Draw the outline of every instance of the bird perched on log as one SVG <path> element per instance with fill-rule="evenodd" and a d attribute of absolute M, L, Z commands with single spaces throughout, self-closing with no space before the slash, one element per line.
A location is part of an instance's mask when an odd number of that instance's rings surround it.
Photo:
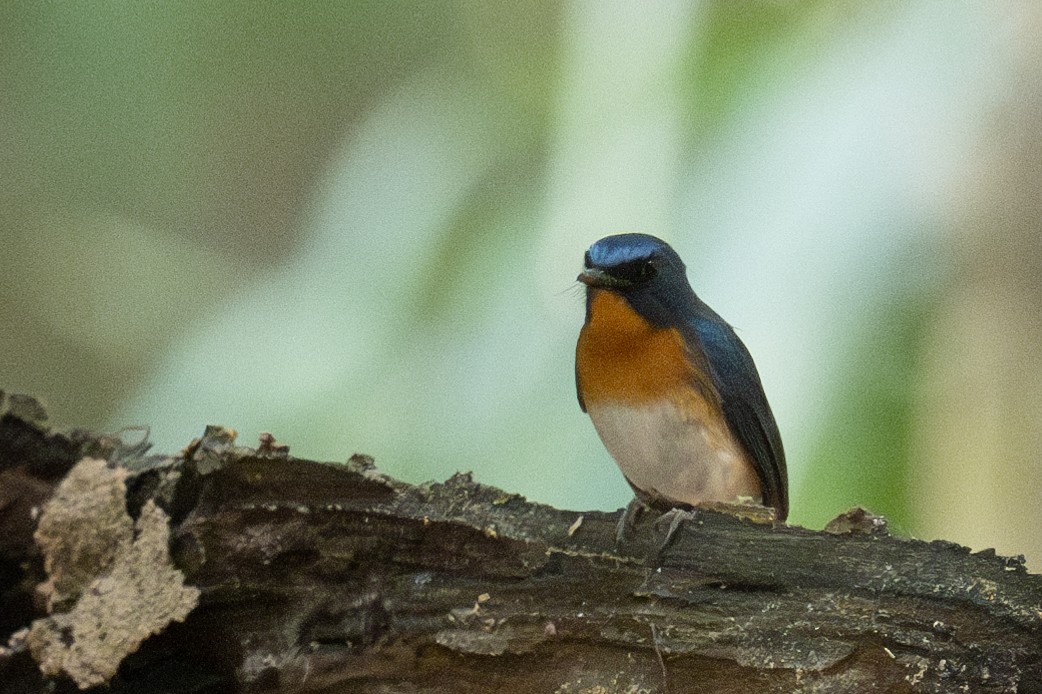
<path fill-rule="evenodd" d="M 785 457 L 780 436 L 751 355 L 731 327 L 695 294 L 687 280 L 685 264 L 671 246 L 656 237 L 643 234 L 622 234 L 605 237 L 588 248 L 578 280 L 586 286 L 586 317 L 577 342 L 575 371 L 579 405 L 590 417 L 600 437 L 642 504 L 660 511 L 690 508 L 710 502 L 732 503 L 748 499 L 774 509 L 775 519 L 784 520 L 789 513 Z"/>

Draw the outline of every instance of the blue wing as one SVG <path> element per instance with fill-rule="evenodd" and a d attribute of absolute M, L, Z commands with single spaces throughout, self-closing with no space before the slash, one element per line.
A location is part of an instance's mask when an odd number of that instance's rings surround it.
<path fill-rule="evenodd" d="M 764 494 L 763 504 L 776 508 L 778 520 L 785 520 L 788 512 L 788 495 L 785 456 L 777 426 L 763 390 L 755 365 L 749 352 L 730 326 L 704 303 L 700 302 L 697 314 L 690 324 L 691 332 L 684 337 L 690 342 L 695 337 L 708 362 L 713 383 L 719 394 L 724 414 L 733 433 L 752 458 L 757 468 Z"/>

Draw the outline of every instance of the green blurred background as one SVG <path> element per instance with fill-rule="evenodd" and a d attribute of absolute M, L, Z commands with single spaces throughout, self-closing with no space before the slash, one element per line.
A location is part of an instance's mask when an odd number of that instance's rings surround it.
<path fill-rule="evenodd" d="M 561 507 L 616 509 L 630 493 L 575 400 L 571 361 L 584 306 L 574 280 L 586 245 L 609 232 L 644 231 L 669 239 L 687 260 L 695 291 L 737 327 L 756 359 L 789 453 L 794 522 L 815 527 L 856 503 L 888 515 L 900 532 L 1042 558 L 1042 71 L 1042 6 L 1034 2 L 512 2 L 3 3 L 0 20 L 0 388 L 41 396 L 58 425 L 105 429 L 148 423 L 159 451 L 175 452 L 212 421 L 236 428 L 247 445 L 268 430 L 299 455 L 334 461 L 367 451 L 386 472 L 415 482 L 472 469 L 478 479 Z"/>

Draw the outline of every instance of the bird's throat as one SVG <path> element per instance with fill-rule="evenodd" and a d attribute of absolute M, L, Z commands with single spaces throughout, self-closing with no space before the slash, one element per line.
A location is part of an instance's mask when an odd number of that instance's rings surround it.
<path fill-rule="evenodd" d="M 577 377 L 581 395 L 587 405 L 600 402 L 616 402 L 637 405 L 659 401 L 670 396 L 678 388 L 690 388 L 701 379 L 692 366 L 684 338 L 676 328 L 657 328 L 637 313 L 620 294 L 607 290 L 591 290 L 588 319 L 581 331 L 577 346 Z"/>

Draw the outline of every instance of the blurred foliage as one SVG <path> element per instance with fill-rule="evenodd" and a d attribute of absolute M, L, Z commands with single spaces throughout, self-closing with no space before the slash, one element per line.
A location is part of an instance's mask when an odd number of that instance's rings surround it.
<path fill-rule="evenodd" d="M 698 31 L 693 32 L 681 84 L 692 93 L 687 102 L 691 108 L 689 137 L 704 137 L 725 127 L 746 99 L 756 97 L 756 90 L 763 88 L 764 78 L 783 56 L 802 50 L 803 56 L 785 61 L 783 69 L 798 69 L 799 63 L 813 59 L 812 47 L 818 42 L 801 40 L 803 32 L 815 29 L 824 30 L 827 22 L 842 24 L 845 20 L 835 14 L 835 5 L 817 0 L 802 0 L 798 2 L 707 3 Z"/>
<path fill-rule="evenodd" d="M 924 483 L 922 355 L 946 337 L 936 306 L 957 279 L 950 264 L 977 260 L 951 241 L 970 213 L 960 204 L 977 179 L 977 158 L 1004 111 L 1039 94 L 1038 10 L 1031 3 L 984 4 L 775 2 L 708 3 L 568 2 L 219 3 L 6 3 L 0 10 L 0 326 L 0 387 L 42 395 L 58 423 L 101 428 L 148 422 L 160 450 L 175 450 L 210 421 L 241 428 L 246 442 L 268 429 L 303 455 L 337 460 L 364 449 L 391 473 L 418 480 L 472 467 L 479 478 L 561 506 L 612 508 L 630 494 L 574 399 L 571 358 L 583 304 L 573 281 L 584 247 L 604 234 L 633 229 L 664 236 L 686 257 L 695 290 L 738 328 L 757 360 L 790 456 L 794 521 L 817 525 L 856 502 L 890 514 L 902 530 L 945 527 L 916 501 L 945 476 Z M 1030 410 L 1002 435 L 1026 441 L 1042 417 Z M 1037 143 L 1039 121 L 1016 122 L 1018 137 Z M 972 226 L 977 244 L 988 244 L 986 223 Z M 1039 218 L 1025 201 L 1023 219 Z"/>
<path fill-rule="evenodd" d="M 908 468 L 913 459 L 917 395 L 920 385 L 926 325 L 935 303 L 930 291 L 919 291 L 900 293 L 871 308 L 858 326 L 853 342 L 856 346 L 847 354 L 842 370 L 849 375 L 829 396 L 828 414 L 822 422 L 819 438 L 808 460 L 809 473 L 802 481 L 801 493 L 807 499 L 830 499 L 831 505 L 810 504 L 803 521 L 813 527 L 821 527 L 836 515 L 833 508 L 861 506 L 887 516 L 893 531 L 906 532 L 914 527 L 920 491 L 913 483 Z"/>

